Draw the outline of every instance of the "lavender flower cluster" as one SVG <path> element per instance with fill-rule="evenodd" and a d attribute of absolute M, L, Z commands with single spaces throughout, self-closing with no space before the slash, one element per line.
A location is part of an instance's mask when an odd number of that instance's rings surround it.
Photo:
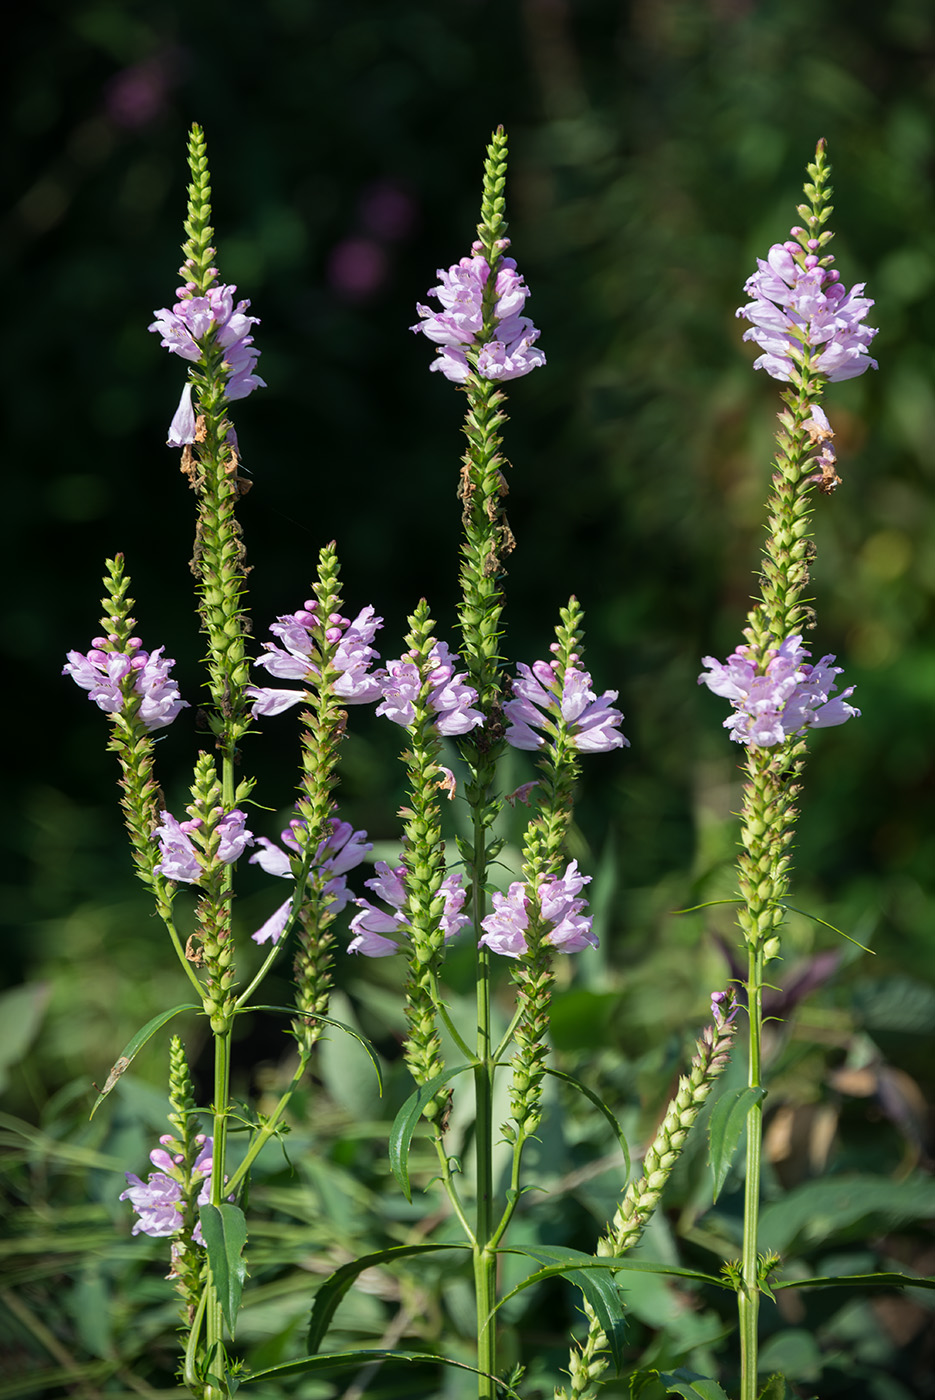
<path fill-rule="evenodd" d="M 213 284 L 203 295 L 195 296 L 195 283 L 188 282 L 176 290 L 177 300 L 172 309 L 164 308 L 154 311 L 156 319 L 147 329 L 162 336 L 160 344 L 172 353 L 195 364 L 202 360 L 207 338 L 213 333 L 216 344 L 224 349 L 223 365 L 227 373 L 225 396 L 228 401 L 243 399 L 257 387 L 265 387 L 265 381 L 254 373 L 260 352 L 254 345 L 250 327 L 259 323 L 259 318 L 247 315 L 249 300 L 234 301 L 235 285 Z M 192 403 L 192 385 L 189 381 L 184 389 L 169 431 L 168 445 L 178 447 L 195 441 L 196 417 Z M 186 270 L 183 266 L 179 273 L 184 277 Z"/>
<path fill-rule="evenodd" d="M 310 868 L 311 876 L 320 887 L 320 893 L 329 898 L 328 912 L 332 914 L 340 913 L 351 899 L 345 875 L 361 863 L 373 848 L 364 831 L 354 831 L 349 823 L 336 820 L 331 823 L 329 834 L 319 843 Z M 299 838 L 307 825 L 303 820 L 294 817 L 281 835 L 282 847 L 261 836 L 255 842 L 261 849 L 252 855 L 249 862 L 258 864 L 266 873 L 283 878 L 293 878 L 292 857 L 304 854 Z M 292 911 L 291 895 L 252 936 L 257 943 L 278 942 L 284 931 Z"/>
<path fill-rule="evenodd" d="M 877 368 L 877 362 L 869 357 L 868 347 L 878 331 L 862 324 L 874 301 L 862 296 L 865 283 L 856 284 L 849 292 L 840 281 L 840 274 L 829 266 L 833 258 L 818 259 L 818 240 L 809 240 L 807 255 L 794 239 L 804 231 L 793 227 L 790 241 L 772 246 L 765 260 L 757 259 L 758 270 L 747 280 L 744 290 L 753 299 L 735 313 L 753 323 L 742 339 L 755 341 L 764 352 L 754 363 L 754 369 L 764 368 L 771 378 L 794 383 L 808 354 L 811 368 L 832 382 L 862 375 L 869 367 Z"/>
<path fill-rule="evenodd" d="M 809 650 L 802 646 L 802 635 L 793 635 L 769 652 L 764 670 L 759 673 L 748 646 L 740 645 L 723 664 L 712 657 L 702 658 L 707 670 L 697 679 L 716 694 L 729 699 L 735 712 L 724 723 L 734 741 L 753 747 L 772 747 L 809 729 L 837 726 L 861 712 L 846 702 L 853 693 L 853 685 L 835 696 L 837 685 L 834 679 L 843 669 L 833 666 L 835 656 L 828 654 L 815 664 L 808 664 Z"/>
<path fill-rule="evenodd" d="M 128 640 L 126 653 L 114 650 L 117 640 L 116 636 L 94 638 L 87 655 L 74 650 L 67 653 L 68 661 L 62 671 L 89 693 L 89 697 L 103 712 L 116 715 L 124 710 L 126 702 L 122 684 L 131 674 L 133 678 L 132 691 L 140 697 L 138 717 L 148 731 L 168 726 L 189 703 L 181 699 L 177 685 L 168 674 L 175 661 L 163 656 L 163 646 L 150 653 L 143 650 L 140 638 L 132 637 Z"/>
<path fill-rule="evenodd" d="M 159 1139 L 163 1146 L 150 1152 L 150 1160 L 158 1170 L 150 1174 L 145 1183 L 134 1173 L 125 1173 L 128 1186 L 117 1199 L 129 1200 L 138 1217 L 131 1231 L 135 1235 L 141 1232 L 154 1237 L 166 1237 L 174 1235 L 182 1228 L 183 1220 L 181 1204 L 183 1191 L 179 1168 L 183 1160 L 181 1155 L 171 1156 L 164 1146 L 173 1142 L 172 1136 L 166 1135 Z M 210 1198 L 213 1157 L 213 1139 L 200 1134 L 196 1141 L 202 1145 L 193 1167 L 192 1181 L 202 1180 L 202 1184 L 197 1198 L 198 1204 L 206 1204 Z M 205 1245 L 199 1222 L 191 1236 L 199 1245 Z"/>
<path fill-rule="evenodd" d="M 474 369 L 483 378 L 500 382 L 521 377 L 547 362 L 543 353 L 534 346 L 541 332 L 521 313 L 529 292 L 511 257 L 501 257 L 497 264 L 494 312 L 494 334 L 484 342 L 478 339 L 484 332 L 484 295 L 491 270 L 478 241 L 472 247 L 473 256 L 463 258 L 446 270 L 438 269 L 439 284 L 428 292 L 440 302 L 441 311 L 417 303 L 419 321 L 409 329 L 423 334 L 439 347 L 431 367 L 455 383 L 465 383 Z M 503 238 L 497 248 L 505 249 L 510 241 Z M 469 358 L 465 352 L 469 348 L 477 352 Z"/>
<path fill-rule="evenodd" d="M 162 811 L 160 821 L 153 834 L 160 848 L 161 857 L 154 869 L 175 882 L 197 885 L 201 883 L 208 869 L 203 854 L 192 840 L 190 835 L 202 827 L 203 821 L 195 816 L 181 823 L 167 810 Z M 219 839 L 217 858 L 222 864 L 233 864 L 254 840 L 252 833 L 246 829 L 246 814 L 237 808 L 224 815 L 219 807 L 216 813 L 220 817 L 214 829 Z"/>

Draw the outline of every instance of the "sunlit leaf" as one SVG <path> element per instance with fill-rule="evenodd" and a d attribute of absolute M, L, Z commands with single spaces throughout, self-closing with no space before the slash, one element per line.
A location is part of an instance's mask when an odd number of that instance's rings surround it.
<path fill-rule="evenodd" d="M 247 1236 L 245 1217 L 239 1208 L 227 1202 L 217 1207 L 207 1203 L 200 1207 L 200 1219 L 212 1276 L 225 1321 L 232 1337 L 246 1274 L 246 1265 L 242 1255 Z"/>

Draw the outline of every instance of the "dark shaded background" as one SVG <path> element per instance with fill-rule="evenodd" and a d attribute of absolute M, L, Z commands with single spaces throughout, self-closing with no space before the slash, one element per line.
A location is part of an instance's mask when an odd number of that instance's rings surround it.
<path fill-rule="evenodd" d="M 721 731 L 722 704 L 695 684 L 701 656 L 737 644 L 759 549 L 778 386 L 754 372 L 733 313 L 756 255 L 786 235 L 817 138 L 827 137 L 836 188 L 837 267 L 876 299 L 878 372 L 827 391 L 844 486 L 816 506 L 815 653 L 836 652 L 856 686 L 862 719 L 815 737 L 798 839 L 796 903 L 875 947 L 873 960 L 805 917 L 791 920 L 788 958 L 844 953 L 812 1028 L 855 1075 L 863 1064 L 893 1066 L 878 1169 L 930 1161 L 935 968 L 932 908 L 935 532 L 930 504 L 935 471 L 933 173 L 935 18 L 928 0 L 633 0 L 394 0 L 276 0 L 253 4 L 76 1 L 35 4 L 7 30 L 4 253 L 6 303 L 5 590 L 3 977 L 38 987 L 14 1033 L 32 1053 L 9 1080 L 12 1111 L 52 1121 L 56 1094 L 83 1100 L 136 1027 L 179 996 L 179 979 L 129 871 L 102 717 L 60 673 L 66 651 L 96 634 L 103 557 L 125 551 L 145 645 L 165 643 L 188 694 L 199 682 L 188 569 L 193 505 L 164 437 L 185 373 L 145 331 L 153 309 L 172 303 L 184 206 L 186 129 L 196 119 L 208 133 L 220 273 L 252 300 L 267 387 L 236 408 L 241 448 L 256 483 L 243 508 L 257 631 L 305 599 L 320 544 L 338 539 L 350 612 L 372 600 L 387 620 L 384 655 L 397 654 L 406 614 L 424 592 L 443 629 L 453 620 L 461 397 L 429 369 L 430 347 L 407 332 L 436 270 L 467 252 L 477 214 L 483 146 L 497 122 L 510 132 L 509 218 L 549 367 L 510 387 L 511 522 L 520 544 L 510 563 L 508 654 L 527 661 L 545 653 L 558 608 L 574 590 L 588 611 L 590 663 L 598 688 L 618 687 L 632 749 L 589 764 L 575 853 L 604 879 L 599 914 L 607 961 L 622 992 L 604 1008 L 604 1042 L 634 1056 L 697 1019 L 726 968 L 713 934 L 732 940 L 730 907 L 676 920 L 671 909 L 731 894 L 738 751 Z M 342 787 L 346 816 L 389 841 L 399 796 L 394 737 L 356 715 Z M 284 718 L 245 751 L 269 808 L 289 806 L 295 731 Z M 199 741 L 188 710 L 160 745 L 161 779 L 178 811 Z M 247 875 L 244 921 L 266 916 L 270 895 Z M 793 1100 L 839 1092 L 797 1066 Z M 162 1083 L 164 1046 L 136 1061 L 141 1079 Z M 560 1048 L 580 1035 L 571 1016 L 555 1028 Z M 260 1038 L 250 1047 L 254 1063 L 280 1054 Z"/>
<path fill-rule="evenodd" d="M 437 267 L 465 252 L 476 216 L 483 145 L 498 121 L 512 138 L 508 215 L 549 366 L 510 391 L 511 519 L 520 545 L 510 564 L 510 649 L 519 658 L 543 652 L 559 605 L 575 590 L 589 614 L 589 659 L 599 685 L 619 687 L 632 747 L 622 763 L 596 765 L 580 822 L 594 849 L 612 832 L 622 876 L 612 931 L 618 957 L 635 960 L 653 935 L 658 880 L 706 875 L 698 812 L 725 812 L 737 755 L 720 732 L 721 704 L 695 685 L 701 654 L 736 644 L 756 558 L 778 387 L 753 372 L 733 314 L 755 256 L 786 233 L 817 136 L 827 137 L 837 188 L 834 249 L 844 281 L 866 280 L 876 303 L 878 373 L 828 390 L 845 485 L 817 508 L 817 652 L 838 652 L 858 690 L 862 720 L 816 740 L 800 841 L 801 879 L 827 917 L 859 924 L 885 964 L 931 980 L 933 607 L 933 313 L 932 178 L 935 21 L 923 0 L 879 4 L 527 0 L 520 4 L 278 1 L 260 6 L 107 3 L 39 4 L 18 21 L 9 50 L 5 251 L 8 369 L 4 644 L 7 649 L 5 971 L 11 982 L 74 960 L 74 909 L 98 906 L 116 886 L 132 902 L 101 718 L 58 673 L 64 652 L 95 634 L 103 556 L 124 550 L 146 644 L 164 640 L 191 686 L 198 652 L 187 595 L 191 505 L 163 437 L 183 376 L 145 329 L 152 309 L 172 302 L 184 199 L 186 127 L 196 118 L 208 132 L 221 274 L 253 300 L 268 387 L 237 408 L 238 432 L 255 484 L 244 511 L 257 630 L 304 598 L 319 545 L 338 539 L 350 608 L 375 600 L 394 639 L 419 593 L 427 593 L 443 627 L 452 621 L 460 396 L 428 370 L 429 346 L 406 331 Z M 363 739 L 346 786 L 356 816 L 382 837 L 394 835 L 386 778 Z M 292 739 L 280 725 L 271 759 L 270 806 L 286 806 Z M 184 783 L 194 735 L 167 740 L 163 768 Z"/>

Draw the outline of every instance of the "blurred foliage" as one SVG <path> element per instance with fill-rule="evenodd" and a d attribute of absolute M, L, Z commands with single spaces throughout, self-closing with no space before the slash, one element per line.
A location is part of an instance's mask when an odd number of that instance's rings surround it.
<path fill-rule="evenodd" d="M 558 608 L 574 590 L 589 617 L 587 660 L 599 689 L 619 688 L 631 750 L 588 765 L 575 852 L 593 874 L 604 942 L 599 958 L 582 960 L 556 1006 L 556 1047 L 621 1110 L 635 1145 L 649 1138 L 679 1062 L 734 937 L 729 904 L 674 918 L 671 911 L 731 896 L 738 772 L 718 701 L 695 685 L 700 656 L 736 645 L 757 558 L 778 390 L 753 372 L 733 314 L 754 259 L 787 232 L 816 138 L 826 136 L 834 169 L 837 268 L 876 298 L 878 372 L 828 390 L 844 485 L 816 509 L 816 654 L 835 651 L 858 688 L 861 721 L 815 737 L 799 830 L 796 904 L 875 949 L 872 959 L 805 915 L 792 916 L 782 982 L 830 948 L 845 954 L 777 1035 L 768 1119 L 776 1199 L 874 1171 L 893 1185 L 893 1205 L 834 1228 L 835 1204 L 802 1206 L 825 1230 L 794 1237 L 788 1269 L 932 1268 L 932 1238 L 896 1196 L 930 1180 L 935 966 L 931 928 L 935 567 L 935 252 L 933 248 L 935 17 L 927 0 L 630 0 L 343 0 L 271 0 L 255 6 L 151 0 L 38 0 L 9 30 L 2 244 L 8 299 L 7 530 L 4 972 L 15 993 L 3 1010 L 13 1268 L 3 1294 L 25 1380 L 0 1383 L 0 1395 L 130 1393 L 129 1368 L 146 1352 L 154 1393 L 170 1394 L 174 1324 L 158 1242 L 130 1241 L 116 1191 L 161 1127 L 162 1047 L 148 1047 L 108 1113 L 78 1127 L 119 1048 L 151 1014 L 178 999 L 179 980 L 129 872 L 101 716 L 58 675 L 66 651 L 96 634 L 103 557 L 125 551 L 143 637 L 177 657 L 183 689 L 198 684 L 189 574 L 190 504 L 164 438 L 182 376 L 144 327 L 176 286 L 189 121 L 204 123 L 211 153 L 220 269 L 254 303 L 268 388 L 239 407 L 236 426 L 255 487 L 243 506 L 257 633 L 303 600 L 319 545 L 338 539 L 348 609 L 372 600 L 387 620 L 385 655 L 423 592 L 443 628 L 453 620 L 461 398 L 428 370 L 427 347 L 406 331 L 437 267 L 465 253 L 476 217 L 483 143 L 499 121 L 511 134 L 510 229 L 549 367 L 510 390 L 511 523 L 520 543 L 510 562 L 508 655 L 544 655 Z M 325 1051 L 310 1120 L 287 1144 L 295 1175 L 270 1153 L 254 1195 L 261 1222 L 244 1337 L 255 1365 L 297 1343 L 314 1278 L 362 1241 L 408 1238 L 366 1127 L 393 1109 L 372 1099 L 365 1060 Z M 832 1291 L 781 1294 L 766 1355 L 802 1393 L 900 1400 L 934 1394 L 929 1296 L 869 1298 Z M 529 1229 L 587 1247 L 619 1187 L 616 1167 L 590 1175 L 609 1150 L 589 1116 L 562 1102 L 543 1141 L 539 1180 L 557 1191 Z M 729 1306 L 654 1282 L 632 1287 L 633 1351 L 648 1366 L 730 1367 Z M 456 1327 L 465 1306 L 456 1270 L 433 1280 L 403 1272 L 355 1292 L 346 1333 L 372 1340 L 395 1328 L 430 1345 Z M 347 744 L 342 814 L 388 842 L 400 793 L 393 737 L 364 717 Z M 736 1195 L 703 1214 L 704 1150 L 699 1136 L 646 1251 L 704 1259 L 736 1230 Z M 348 1010 L 395 1064 L 398 1012 L 392 968 L 340 966 Z M 556 1284 L 544 1314 L 521 1296 L 504 1323 L 540 1351 L 531 1385 L 548 1385 L 565 1357 L 539 1329 L 573 1319 L 574 1299 Z M 294 731 L 281 720 L 244 754 L 271 809 L 290 805 Z M 258 1025 L 238 1049 L 242 1093 L 262 1091 L 283 1072 L 280 1028 Z M 179 806 L 199 737 L 183 716 L 158 750 L 168 800 Z M 366 1382 L 370 1394 L 457 1389 L 451 1378 L 386 1373 Z M 269 890 L 245 881 L 244 927 L 270 912 Z M 308 1381 L 288 1393 L 330 1396 L 333 1386 Z M 469 965 L 454 958 L 451 981 L 465 991 Z"/>

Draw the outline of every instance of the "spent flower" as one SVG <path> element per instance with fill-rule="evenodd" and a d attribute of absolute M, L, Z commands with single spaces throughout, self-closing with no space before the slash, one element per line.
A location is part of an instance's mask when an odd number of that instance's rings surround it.
<path fill-rule="evenodd" d="M 567 665 L 560 691 L 557 676 L 558 662 L 535 661 L 531 667 L 522 663 L 517 664 L 519 675 L 512 681 L 513 699 L 504 702 L 503 710 L 509 724 L 505 737 L 508 743 L 519 749 L 536 750 L 545 742 L 538 729 L 554 736 L 559 722 L 567 727 L 569 743 L 580 752 L 604 752 L 630 744 L 618 730 L 624 716 L 612 704 L 619 692 L 606 690 L 599 698 L 592 689 L 592 680 L 589 673 L 572 665 Z"/>
<path fill-rule="evenodd" d="M 758 671 L 749 646 L 741 645 L 722 663 L 711 657 L 702 658 L 708 670 L 699 676 L 698 683 L 707 685 L 713 692 L 730 700 L 735 712 L 723 723 L 734 741 L 753 747 L 772 747 L 809 729 L 836 726 L 861 713 L 846 701 L 853 693 L 853 685 L 836 696 L 837 684 L 834 677 L 842 673 L 842 668 L 834 666 L 835 657 L 829 654 L 813 665 L 806 662 L 811 653 L 802 644 L 802 635 L 793 635 L 768 652 L 764 672 Z"/>
<path fill-rule="evenodd" d="M 537 893 L 542 922 L 550 927 L 543 941 L 559 952 L 572 953 L 589 946 L 597 947 L 598 940 L 592 929 L 592 918 L 582 912 L 587 906 L 586 899 L 578 897 L 591 878 L 578 873 L 577 862 L 573 860 L 567 865 L 563 876 L 547 876 L 538 884 Z M 528 951 L 526 935 L 529 925 L 529 896 L 524 882 L 513 882 L 506 893 L 493 893 L 493 912 L 481 921 L 484 932 L 479 942 L 498 954 L 513 958 L 523 957 Z"/>
<path fill-rule="evenodd" d="M 405 866 L 391 867 L 385 862 L 379 861 L 375 864 L 376 876 L 365 883 L 387 906 L 382 909 L 366 898 L 359 898 L 354 901 L 361 911 L 351 920 L 350 931 L 353 936 L 347 950 L 373 958 L 390 956 L 399 951 L 401 940 L 407 937 L 405 874 Z M 444 896 L 445 904 L 439 923 L 446 942 L 458 934 L 471 920 L 462 911 L 466 895 L 460 872 L 445 877 L 438 892 Z"/>
<path fill-rule="evenodd" d="M 337 614 L 329 615 L 326 639 L 337 644 L 331 664 L 340 674 L 333 691 L 344 704 L 366 704 L 378 699 L 382 696 L 380 673 L 371 673 L 370 668 L 379 655 L 372 645 L 376 632 L 383 626 L 383 619 L 376 616 L 374 608 L 368 604 L 352 621 Z M 318 603 L 313 598 L 294 614 L 280 616 L 269 630 L 282 644 L 264 642 L 264 651 L 255 664 L 265 669 L 275 678 L 315 681 L 320 671 L 311 658 L 315 646 L 312 629 L 318 625 Z M 255 717 L 276 715 L 305 699 L 305 690 L 247 687 L 247 694 L 254 700 L 253 713 Z"/>
<path fill-rule="evenodd" d="M 832 257 L 818 258 L 818 239 L 806 240 L 807 253 L 794 238 L 803 231 L 794 227 L 790 241 L 772 246 L 765 260 L 757 259 L 758 269 L 745 283 L 745 291 L 752 300 L 735 313 L 753 323 L 742 339 L 755 341 L 763 352 L 754 363 L 754 369 L 764 368 L 772 378 L 790 383 L 798 379 L 806 356 L 812 370 L 830 381 L 848 380 L 878 366 L 867 351 L 878 330 L 862 324 L 874 302 L 862 295 L 865 283 L 856 284 L 849 292 L 840 280 L 840 274 L 831 268 Z"/>
<path fill-rule="evenodd" d="M 163 646 L 150 653 L 143 650 L 139 637 L 128 638 L 125 651 L 113 650 L 118 641 L 115 636 L 94 638 L 87 655 L 73 650 L 67 653 L 68 660 L 62 674 L 69 674 L 78 685 L 89 692 L 89 697 L 101 710 L 111 714 L 121 713 L 127 705 L 124 682 L 132 675 L 132 692 L 140 698 L 138 717 L 146 729 L 152 731 L 169 725 L 188 704 L 180 698 L 178 687 L 169 673 L 176 662 L 163 656 Z"/>
<path fill-rule="evenodd" d="M 511 257 L 501 257 L 497 263 L 492 331 L 484 338 L 484 294 L 491 270 L 478 241 L 472 247 L 473 256 L 463 258 L 446 270 L 438 269 L 439 284 L 428 292 L 440 302 L 440 311 L 417 303 L 419 321 L 409 329 L 423 334 L 439 347 L 431 367 L 456 384 L 466 382 L 474 364 L 478 375 L 490 380 L 503 381 L 521 377 L 547 362 L 543 353 L 534 346 L 541 332 L 521 313 L 529 292 Z M 478 352 L 470 361 L 465 351 L 469 347 Z M 510 240 L 503 238 L 498 247 L 506 248 Z"/>

